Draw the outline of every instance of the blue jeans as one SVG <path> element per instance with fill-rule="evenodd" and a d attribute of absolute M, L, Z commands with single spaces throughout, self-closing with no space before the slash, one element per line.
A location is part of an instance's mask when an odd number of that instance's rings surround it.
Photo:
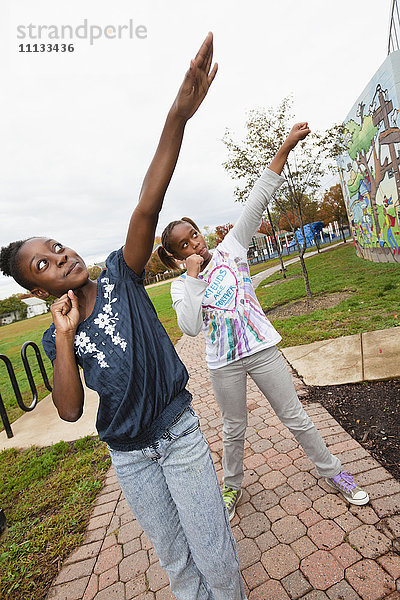
<path fill-rule="evenodd" d="M 236 546 L 230 527 L 228 517 L 207 443 L 199 427 L 199 419 L 189 406 L 156 443 L 142 450 L 126 452 L 109 449 L 113 465 L 124 495 L 137 520 L 153 544 L 161 565 L 168 573 L 171 589 L 178 600 L 241 600 L 246 598 L 239 568 Z"/>

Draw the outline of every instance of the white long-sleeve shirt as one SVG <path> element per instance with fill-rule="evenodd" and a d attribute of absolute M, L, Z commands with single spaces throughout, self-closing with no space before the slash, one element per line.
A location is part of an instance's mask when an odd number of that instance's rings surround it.
<path fill-rule="evenodd" d="M 260 226 L 263 213 L 273 194 L 283 182 L 284 178 L 267 168 L 255 184 L 244 207 L 242 214 L 235 225 L 215 250 L 211 260 L 205 269 L 195 278 L 183 274 L 171 284 L 171 295 L 179 326 L 184 333 L 195 336 L 203 329 L 206 340 L 206 359 L 210 369 L 215 369 L 278 343 L 281 338 L 264 314 L 256 296 L 251 280 L 247 258 L 247 250 L 251 239 Z"/>

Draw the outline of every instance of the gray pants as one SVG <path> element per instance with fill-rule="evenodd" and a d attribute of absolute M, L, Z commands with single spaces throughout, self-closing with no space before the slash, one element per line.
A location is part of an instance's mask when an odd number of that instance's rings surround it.
<path fill-rule="evenodd" d="M 246 389 L 246 374 L 250 376 L 267 399 L 280 420 L 292 433 L 316 468 L 319 475 L 323 477 L 335 477 L 341 470 L 341 464 L 339 459 L 330 453 L 320 435 L 305 411 L 297 396 L 290 373 L 279 350 L 273 346 L 220 368 L 210 370 L 210 376 L 215 396 L 223 418 L 223 456 L 224 484 L 234 489 L 240 489 L 244 473 L 243 468 L 244 445 L 247 422 Z"/>

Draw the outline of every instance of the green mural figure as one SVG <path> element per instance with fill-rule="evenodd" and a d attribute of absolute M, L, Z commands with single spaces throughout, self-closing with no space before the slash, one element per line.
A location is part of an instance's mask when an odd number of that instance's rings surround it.
<path fill-rule="evenodd" d="M 392 198 L 387 198 L 385 194 L 383 205 L 379 207 L 380 211 L 381 235 L 379 242 L 381 247 L 385 246 L 392 248 L 394 252 L 400 253 L 399 243 L 400 241 L 400 229 L 396 217 L 396 213 L 393 204 Z"/>

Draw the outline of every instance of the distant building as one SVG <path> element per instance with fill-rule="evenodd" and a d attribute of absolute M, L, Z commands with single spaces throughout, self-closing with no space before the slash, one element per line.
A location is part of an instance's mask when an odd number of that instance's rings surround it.
<path fill-rule="evenodd" d="M 48 308 L 45 301 L 35 297 L 30 297 L 21 300 L 27 305 L 27 318 L 35 316 L 46 313 L 48 310 Z"/>
<path fill-rule="evenodd" d="M 9 313 L 5 313 L 1 315 L 0 316 L 0 326 L 6 325 L 11 323 L 19 319 L 19 311 L 13 311 Z"/>

